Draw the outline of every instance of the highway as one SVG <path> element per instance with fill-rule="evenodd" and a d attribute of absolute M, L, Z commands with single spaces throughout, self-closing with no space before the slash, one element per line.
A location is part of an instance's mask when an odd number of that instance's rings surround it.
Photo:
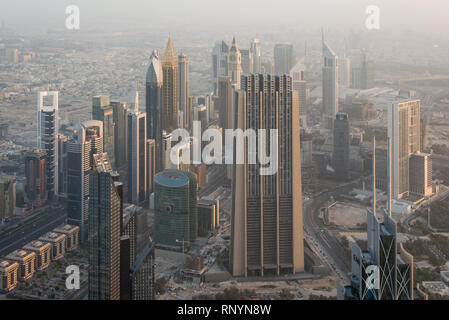
<path fill-rule="evenodd" d="M 335 197 L 341 194 L 346 194 L 359 185 L 361 180 L 359 179 L 354 181 L 344 184 L 333 189 L 333 190 L 324 192 L 317 195 L 311 200 L 305 202 L 303 208 L 303 216 L 305 235 L 307 241 L 314 250 L 329 266 L 340 278 L 343 281 L 349 281 L 348 273 L 349 271 L 344 262 L 345 256 L 344 248 L 340 244 L 334 235 L 330 232 L 319 218 L 319 209 L 324 206 L 331 196 Z"/>

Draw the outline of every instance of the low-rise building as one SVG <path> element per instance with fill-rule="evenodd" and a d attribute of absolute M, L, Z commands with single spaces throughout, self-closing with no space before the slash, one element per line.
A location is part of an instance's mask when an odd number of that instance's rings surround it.
<path fill-rule="evenodd" d="M 66 235 L 66 251 L 68 252 L 74 250 L 78 248 L 79 240 L 79 233 L 80 229 L 78 226 L 66 224 L 67 225 L 62 225 L 54 229 L 53 231 L 57 233 L 64 234 Z"/>
<path fill-rule="evenodd" d="M 45 234 L 38 239 L 40 240 L 52 244 L 52 252 L 51 257 L 53 261 L 62 258 L 65 254 L 66 242 L 67 236 L 64 234 L 51 231 Z"/>
<path fill-rule="evenodd" d="M 52 246 L 50 243 L 37 240 L 36 240 L 29 243 L 23 247 L 24 250 L 31 251 L 35 253 L 36 253 L 35 264 L 35 268 L 41 270 L 45 269 L 46 268 L 50 265 L 51 259 L 51 252 Z"/>
<path fill-rule="evenodd" d="M 34 275 L 35 269 L 35 263 L 36 255 L 34 252 L 21 249 L 17 249 L 5 257 L 8 260 L 17 262 L 19 265 L 19 269 L 18 276 L 19 280 L 24 281 L 28 280 Z"/>
<path fill-rule="evenodd" d="M 6 292 L 10 292 L 12 290 L 17 286 L 18 280 L 18 276 L 19 264 L 16 262 L 5 260 L 0 260 L 0 291 Z"/>

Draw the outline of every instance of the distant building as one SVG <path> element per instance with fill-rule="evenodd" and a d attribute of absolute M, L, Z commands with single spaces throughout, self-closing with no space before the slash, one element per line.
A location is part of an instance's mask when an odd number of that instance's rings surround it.
<path fill-rule="evenodd" d="M 108 153 L 109 160 L 111 164 L 112 168 L 115 168 L 115 134 L 114 109 L 110 104 L 110 100 L 109 96 L 96 96 L 92 98 L 92 119 L 104 122 L 103 123 L 103 148 L 104 152 Z"/>
<path fill-rule="evenodd" d="M 188 116 L 187 118 L 189 99 L 189 62 L 186 55 L 182 52 L 178 57 L 178 86 L 179 108 L 179 113 L 182 114 L 179 125 L 180 128 L 189 128 L 189 123 L 187 122 Z"/>
<path fill-rule="evenodd" d="M 219 201 L 217 200 L 200 199 L 197 204 L 198 210 L 198 237 L 204 237 L 208 236 L 209 232 L 212 231 L 219 226 Z"/>
<path fill-rule="evenodd" d="M 323 37 L 322 43 L 323 49 L 323 69 L 322 73 L 323 107 L 323 111 L 328 120 L 333 121 L 335 118 L 339 110 L 339 99 L 338 95 L 339 91 L 338 82 L 339 70 L 338 57 L 334 51 L 330 48 L 324 40 L 324 34 Z"/>
<path fill-rule="evenodd" d="M 245 74 L 253 73 L 253 67 L 254 67 L 252 54 L 250 50 L 246 49 L 242 49 L 240 50 L 241 56 L 241 61 L 242 73 Z"/>
<path fill-rule="evenodd" d="M 70 138 L 60 133 L 58 136 L 58 195 L 66 195 L 67 191 L 67 144 Z"/>
<path fill-rule="evenodd" d="M 431 155 L 419 152 L 410 155 L 409 164 L 410 188 L 410 193 L 423 197 L 427 197 L 432 195 L 433 191 L 432 174 L 432 162 Z"/>
<path fill-rule="evenodd" d="M 296 60 L 295 53 L 293 45 L 289 44 L 276 44 L 274 48 L 274 61 L 275 73 L 279 75 L 290 74 L 290 70 L 292 69 L 294 65 Z"/>
<path fill-rule="evenodd" d="M 352 68 L 351 75 L 352 88 L 366 90 L 364 89 L 369 89 L 374 87 L 374 65 L 373 61 L 367 59 L 366 55 L 367 54 L 363 53 L 360 60 L 360 64 Z"/>
<path fill-rule="evenodd" d="M 162 59 L 163 82 L 162 91 L 162 112 L 161 116 L 162 120 L 162 126 L 161 130 L 164 130 L 170 132 L 178 128 L 178 105 L 179 101 L 178 94 L 178 58 L 171 39 L 169 36 L 167 43 L 166 48 L 163 54 Z"/>
<path fill-rule="evenodd" d="M 250 51 L 252 57 L 253 67 L 251 72 L 257 74 L 262 72 L 262 57 L 261 53 L 260 40 L 256 38 L 251 42 L 251 46 Z"/>
<path fill-rule="evenodd" d="M 350 126 L 349 122 L 348 115 L 344 113 L 338 113 L 334 121 L 333 128 L 333 148 L 332 161 L 336 179 L 341 180 L 348 180 L 350 177 Z"/>
<path fill-rule="evenodd" d="M 200 189 L 206 186 L 207 182 L 207 165 L 204 163 L 196 165 L 197 164 L 192 164 L 190 165 L 190 169 L 189 171 L 193 172 L 196 176 L 198 184 L 198 188 Z"/>
<path fill-rule="evenodd" d="M 47 176 L 46 178 L 47 170 L 46 168 L 47 164 L 47 155 L 45 151 L 37 149 L 25 155 L 25 171 L 26 181 L 25 190 L 29 203 L 35 207 L 39 207 L 45 205 L 47 201 L 48 197 L 47 184 Z"/>
<path fill-rule="evenodd" d="M 240 51 L 237 46 L 237 45 L 236 41 L 234 36 L 232 43 L 228 56 L 228 71 L 227 75 L 231 78 L 231 83 L 233 87 L 237 90 L 240 89 L 240 84 L 242 72 L 242 65 L 241 67 L 242 62 L 241 59 L 242 59 Z"/>
<path fill-rule="evenodd" d="M 16 181 L 14 177 L 4 176 L 0 176 L 0 221 L 3 221 L 3 219 L 7 218 L 10 220 L 12 220 L 14 216 L 14 212 L 16 205 Z"/>
<path fill-rule="evenodd" d="M 122 102 L 114 102 L 113 100 L 110 104 L 113 110 L 114 132 L 114 148 L 115 156 L 114 154 L 116 168 L 123 166 L 127 163 L 127 132 L 128 134 L 127 125 L 127 119 L 128 111 L 126 103 Z"/>
<path fill-rule="evenodd" d="M 147 142 L 147 149 L 148 175 L 147 184 L 148 182 L 147 191 L 147 199 L 149 199 L 151 194 L 154 191 L 153 184 L 154 175 L 156 174 L 156 158 L 160 156 L 159 155 L 160 152 L 156 152 L 156 143 L 154 139 L 148 139 Z"/>

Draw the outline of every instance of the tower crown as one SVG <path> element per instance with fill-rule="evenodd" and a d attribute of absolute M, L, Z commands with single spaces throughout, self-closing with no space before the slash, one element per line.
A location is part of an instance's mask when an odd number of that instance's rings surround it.
<path fill-rule="evenodd" d="M 173 65 L 177 64 L 178 61 L 176 52 L 175 50 L 170 36 L 169 36 L 165 50 L 162 58 L 162 62 L 164 65 L 169 64 L 169 65 Z"/>

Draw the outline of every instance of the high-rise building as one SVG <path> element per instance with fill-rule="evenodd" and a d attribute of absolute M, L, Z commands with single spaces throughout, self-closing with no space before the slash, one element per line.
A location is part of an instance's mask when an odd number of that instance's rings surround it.
<path fill-rule="evenodd" d="M 221 128 L 226 129 L 232 129 L 233 122 L 232 121 L 232 85 L 230 77 L 220 77 L 218 83 L 218 97 L 217 101 L 219 116 L 219 124 Z"/>
<path fill-rule="evenodd" d="M 248 74 L 253 73 L 253 69 L 254 65 L 253 61 L 252 52 L 248 49 L 242 49 L 240 50 L 241 56 L 241 63 L 242 73 L 244 74 Z"/>
<path fill-rule="evenodd" d="M 274 48 L 274 57 L 275 73 L 281 75 L 286 74 L 290 74 L 290 70 L 292 69 L 295 64 L 295 53 L 293 45 L 289 44 L 276 44 Z"/>
<path fill-rule="evenodd" d="M 228 64 L 229 46 L 223 41 L 215 44 L 212 54 L 212 73 L 214 84 L 214 94 L 218 95 L 218 85 L 219 77 L 224 76 L 228 76 Z"/>
<path fill-rule="evenodd" d="M 341 59 L 339 69 L 339 79 L 340 83 L 343 87 L 350 88 L 351 86 L 351 60 L 345 56 Z"/>
<path fill-rule="evenodd" d="M 14 216 L 14 212 L 16 205 L 16 181 L 14 177 L 4 176 L 0 176 L 0 221 L 2 221 L 6 218 L 12 220 Z"/>
<path fill-rule="evenodd" d="M 189 124 L 187 121 L 187 117 L 189 98 L 189 62 L 186 55 L 182 52 L 178 57 L 178 85 L 179 109 L 180 119 L 179 128 L 188 128 Z"/>
<path fill-rule="evenodd" d="M 227 75 L 231 78 L 231 82 L 235 89 L 240 89 L 240 83 L 241 79 L 242 69 L 241 65 L 242 63 L 241 58 L 242 60 L 241 54 L 237 46 L 237 44 L 234 36 L 232 43 L 228 56 L 228 73 Z"/>
<path fill-rule="evenodd" d="M 374 62 L 367 59 L 366 53 L 362 53 L 361 57 L 357 65 L 352 68 L 351 75 L 351 87 L 357 89 L 369 89 L 374 87 Z"/>
<path fill-rule="evenodd" d="M 323 57 L 323 69 L 322 74 L 323 106 L 323 111 L 328 121 L 327 125 L 331 126 L 333 121 L 335 118 L 339 108 L 338 101 L 338 82 L 339 72 L 338 57 L 335 53 L 327 44 L 324 40 L 324 34 L 322 41 Z"/>
<path fill-rule="evenodd" d="M 25 190 L 28 200 L 31 205 L 35 207 L 39 207 L 46 204 L 48 198 L 47 183 L 48 181 L 46 176 L 47 172 L 46 165 L 47 167 L 47 155 L 45 151 L 37 149 L 32 152 L 28 153 L 25 157 L 25 169 L 26 181 Z"/>
<path fill-rule="evenodd" d="M 184 250 L 189 247 L 196 239 L 198 230 L 197 201 L 197 182 L 194 174 L 187 171 L 168 169 L 157 174 L 154 178 L 154 195 L 155 210 L 154 231 L 154 239 L 155 245 L 162 248 L 166 248 L 178 250 Z"/>
<path fill-rule="evenodd" d="M 392 146 L 392 196 L 396 199 L 400 199 L 407 198 L 409 193 L 409 158 L 411 154 L 421 150 L 420 111 L 420 100 L 406 100 L 392 103 L 388 109 L 388 136 L 391 140 Z"/>
<path fill-rule="evenodd" d="M 131 296 L 132 300 L 155 300 L 155 289 L 154 285 L 155 275 L 155 269 L 154 265 L 155 257 L 155 250 L 154 246 L 152 242 L 147 242 L 144 247 L 139 253 L 136 258 L 135 262 L 131 269 Z"/>
<path fill-rule="evenodd" d="M 332 158 L 333 168 L 335 171 L 335 178 L 339 180 L 348 180 L 350 177 L 350 158 L 349 160 L 350 152 L 350 126 L 348 116 L 346 113 L 337 113 L 333 126 L 333 149 Z"/>
<path fill-rule="evenodd" d="M 114 132 L 114 139 L 115 165 L 117 168 L 123 166 L 127 163 L 127 107 L 126 103 L 113 101 L 110 104 L 113 110 Z"/>
<path fill-rule="evenodd" d="M 72 138 L 67 145 L 67 159 L 68 163 L 67 170 L 67 213 L 67 224 L 75 225 L 80 227 L 80 237 L 81 241 L 87 240 L 88 223 L 88 212 L 90 188 L 89 176 L 93 168 L 93 155 L 103 153 L 103 122 L 95 120 L 90 120 L 77 125 Z"/>
<path fill-rule="evenodd" d="M 153 194 L 153 182 L 154 176 L 156 173 L 156 157 L 158 156 L 156 152 L 156 143 L 154 139 L 148 139 L 147 142 L 147 151 L 148 173 L 148 177 L 147 184 L 148 182 L 147 190 L 148 196 L 147 194 L 147 199 L 149 199 L 151 194 L 152 192 Z"/>
<path fill-rule="evenodd" d="M 58 191 L 58 133 L 59 129 L 58 104 L 58 91 L 53 91 L 51 92 L 38 92 L 38 114 L 37 118 L 38 122 L 37 145 L 38 148 L 46 151 L 47 155 L 47 183 L 48 199 L 51 200 Z"/>
<path fill-rule="evenodd" d="M 113 109 L 110 104 L 110 100 L 109 96 L 96 96 L 92 98 L 92 119 L 104 122 L 103 123 L 103 150 L 107 153 L 112 167 L 115 168 L 115 152 L 114 148 L 115 144 L 115 139 L 114 134 L 115 134 Z"/>
<path fill-rule="evenodd" d="M 356 242 L 352 242 L 352 265 L 351 284 L 348 286 L 343 286 L 339 284 L 337 291 L 338 299 L 343 300 L 413 300 L 414 296 L 413 290 L 413 256 L 406 252 L 402 245 L 397 243 L 397 226 L 391 215 L 391 178 L 387 179 L 389 187 L 388 186 L 387 208 L 383 209 L 383 214 L 377 210 L 375 180 L 376 182 L 376 156 L 373 152 L 373 191 L 372 208 L 367 210 L 367 250 L 363 252 Z M 388 167 L 391 168 L 391 158 L 388 154 L 389 163 Z M 372 150 L 376 150 L 374 138 Z"/>
<path fill-rule="evenodd" d="M 178 57 L 175 51 L 171 38 L 169 37 L 162 59 L 163 82 L 162 91 L 162 130 L 170 132 L 178 128 Z"/>
<path fill-rule="evenodd" d="M 89 300 L 120 300 L 120 244 L 121 232 L 120 228 L 121 224 L 121 198 L 117 188 L 121 183 L 117 181 L 117 174 L 113 173 L 106 153 L 93 154 L 93 171 L 90 177 L 89 214 L 89 259 L 88 282 L 88 294 Z"/>
<path fill-rule="evenodd" d="M 410 189 L 409 191 L 410 193 L 418 196 L 425 197 L 431 196 L 433 192 L 432 175 L 432 161 L 431 154 L 417 152 L 411 155 L 410 154 L 409 165 Z"/>
<path fill-rule="evenodd" d="M 163 74 L 162 65 L 158 50 L 154 50 L 150 58 L 147 69 L 146 80 L 146 102 L 147 124 L 147 137 L 155 140 L 156 146 L 156 150 L 161 150 L 163 124 L 162 120 L 163 110 L 162 89 L 163 85 Z M 162 154 L 158 153 L 156 156 L 156 172 L 163 170 L 162 158 Z"/>
<path fill-rule="evenodd" d="M 307 83 L 304 78 L 304 71 L 299 71 L 301 72 L 293 72 L 292 77 L 292 82 L 293 90 L 297 92 L 298 93 L 299 103 L 299 107 L 300 127 L 302 128 L 306 128 L 307 126 Z"/>
<path fill-rule="evenodd" d="M 254 75 L 242 76 L 242 89 L 234 94 L 236 115 L 236 127 L 242 130 L 253 129 L 277 130 L 277 155 L 275 159 L 277 171 L 271 175 L 261 175 L 259 164 L 234 164 L 232 195 L 233 199 L 232 218 L 231 268 L 233 276 L 257 276 L 291 274 L 304 271 L 304 263 L 300 150 L 299 109 L 297 95 L 292 89 L 292 78 L 286 75 L 278 76 L 258 74 Z M 271 144 L 268 140 L 258 148 L 257 153 L 269 150 L 273 151 Z M 244 144 L 244 154 L 252 154 L 255 150 L 248 150 L 248 144 Z M 237 150 L 234 145 L 234 155 Z"/>
<path fill-rule="evenodd" d="M 147 196 L 148 165 L 147 160 L 147 121 L 146 112 L 142 112 L 138 111 L 138 92 L 133 93 L 135 103 L 134 104 L 135 108 L 129 112 L 128 117 L 128 197 L 128 201 L 137 205 L 144 201 Z"/>
<path fill-rule="evenodd" d="M 253 67 L 252 72 L 256 74 L 261 73 L 262 71 L 262 61 L 260 44 L 260 40 L 256 38 L 252 41 L 250 50 L 253 60 Z"/>
<path fill-rule="evenodd" d="M 58 195 L 66 195 L 67 191 L 67 144 L 70 139 L 69 137 L 59 133 L 58 138 Z"/>
<path fill-rule="evenodd" d="M 205 237 L 209 235 L 209 232 L 213 230 L 218 227 L 219 223 L 219 200 L 200 199 L 197 204 L 198 208 L 198 236 Z"/>

